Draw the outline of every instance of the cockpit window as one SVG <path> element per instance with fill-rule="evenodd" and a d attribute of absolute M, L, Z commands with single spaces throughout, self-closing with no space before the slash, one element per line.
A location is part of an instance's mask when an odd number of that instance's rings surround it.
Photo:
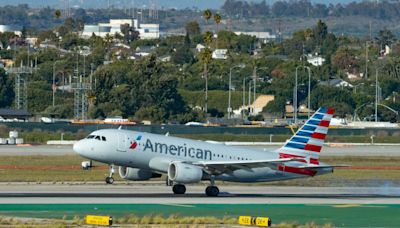
<path fill-rule="evenodd" d="M 91 135 L 87 136 L 87 139 L 91 139 L 95 137 L 95 135 Z"/>
<path fill-rule="evenodd" d="M 97 140 L 101 140 L 100 137 L 101 136 L 96 136 L 95 139 Z"/>
<path fill-rule="evenodd" d="M 102 141 L 106 141 L 106 137 L 105 136 L 101 136 L 102 140 Z"/>

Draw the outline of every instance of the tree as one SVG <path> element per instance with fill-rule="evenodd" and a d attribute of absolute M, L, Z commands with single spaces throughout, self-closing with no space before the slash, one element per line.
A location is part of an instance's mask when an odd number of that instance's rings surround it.
<path fill-rule="evenodd" d="M 12 77 L 6 74 L 4 70 L 5 69 L 0 69 L 0 107 L 2 108 L 9 107 L 11 106 L 13 101 L 14 95 L 13 85 L 14 85 Z"/>
<path fill-rule="evenodd" d="M 138 40 L 139 38 L 139 32 L 135 30 L 135 28 L 134 27 L 129 25 L 130 24 L 125 24 L 121 25 L 121 31 L 123 35 L 123 37 L 126 43 L 129 43 L 135 40 Z"/>
<path fill-rule="evenodd" d="M 172 55 L 172 60 L 175 64 L 179 64 L 192 63 L 194 60 L 194 55 L 190 48 L 190 40 L 187 34 L 185 41 L 183 45 L 180 45 Z"/>
<path fill-rule="evenodd" d="M 57 9 L 54 14 L 57 19 L 59 19 L 61 16 L 61 11 L 58 9 Z"/>
<path fill-rule="evenodd" d="M 320 20 L 318 20 L 316 27 L 314 29 L 314 38 L 317 45 L 321 46 L 326 37 L 328 33 L 328 28 L 326 24 Z"/>
<path fill-rule="evenodd" d="M 220 13 L 219 15 L 218 13 L 214 15 L 214 20 L 217 25 L 217 34 L 218 32 L 218 27 L 221 22 L 221 18 Z M 216 49 L 218 49 L 218 37 L 216 40 Z"/>
<path fill-rule="evenodd" d="M 385 27 L 385 28 L 379 31 L 378 35 L 375 39 L 378 43 L 379 44 L 381 49 L 384 49 L 385 45 L 387 45 L 389 46 L 396 41 L 396 39 L 393 33 Z"/>
<path fill-rule="evenodd" d="M 203 49 L 201 53 L 200 54 L 200 58 L 203 63 L 203 76 L 205 79 L 205 105 L 204 110 L 207 114 L 208 108 L 208 66 L 212 59 L 212 52 L 208 47 L 212 41 L 212 32 L 208 31 L 204 34 L 204 40 L 205 42 L 207 47 Z"/>
<path fill-rule="evenodd" d="M 212 15 L 212 14 L 211 10 L 207 9 L 203 12 L 203 16 L 207 23 L 208 23 L 208 20 L 211 19 Z"/>
<path fill-rule="evenodd" d="M 187 23 L 185 27 L 186 31 L 187 34 L 192 38 L 197 35 L 201 34 L 201 32 L 200 27 L 197 21 L 192 21 L 188 23 Z"/>
<path fill-rule="evenodd" d="M 336 112 L 334 113 L 344 118 L 346 114 L 353 113 L 354 107 L 355 107 L 355 103 L 349 91 L 345 89 L 335 87 L 327 86 L 318 86 L 313 90 L 311 98 L 311 107 L 315 110 L 320 107 L 334 107 Z"/>
<path fill-rule="evenodd" d="M 221 22 L 221 18 L 222 20 L 220 13 L 219 15 L 218 13 L 214 15 L 214 20 L 217 25 L 217 33 L 218 31 L 218 27 Z"/>

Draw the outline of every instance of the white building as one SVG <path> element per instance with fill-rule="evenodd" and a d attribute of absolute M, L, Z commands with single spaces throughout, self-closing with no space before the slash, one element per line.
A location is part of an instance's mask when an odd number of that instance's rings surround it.
<path fill-rule="evenodd" d="M 227 54 L 228 50 L 226 49 L 217 49 L 213 51 L 212 54 L 212 58 L 215 59 L 222 59 L 226 60 L 228 58 Z"/>
<path fill-rule="evenodd" d="M 317 55 L 315 56 L 309 55 L 307 58 L 307 62 L 315 66 L 322 66 L 324 64 L 325 60 L 326 59 L 322 57 Z"/>
<path fill-rule="evenodd" d="M 20 30 L 22 29 L 15 27 L 17 26 L 4 25 L 0 25 L 0 33 L 9 32 L 11 32 L 15 34 L 16 35 L 21 36 L 21 32 Z"/>
<path fill-rule="evenodd" d="M 276 35 L 272 34 L 268 32 L 248 32 L 238 31 L 233 32 L 237 35 L 241 35 L 241 34 L 245 35 L 254 36 L 259 39 L 262 40 L 266 41 L 269 40 L 275 40 L 277 38 Z"/>
<path fill-rule="evenodd" d="M 160 37 L 159 24 L 140 24 L 137 19 L 110 19 L 109 23 L 100 23 L 97 25 L 85 25 L 81 36 L 87 38 L 91 37 L 93 33 L 97 36 L 104 37 L 108 34 L 113 35 L 118 34 L 116 33 L 122 34 L 121 29 L 121 25 L 127 24 L 130 26 L 135 28 L 135 30 L 139 32 L 140 39 L 156 39 Z"/>

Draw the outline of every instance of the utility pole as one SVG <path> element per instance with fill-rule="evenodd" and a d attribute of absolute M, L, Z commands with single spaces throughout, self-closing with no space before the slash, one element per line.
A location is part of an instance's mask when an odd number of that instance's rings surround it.
<path fill-rule="evenodd" d="M 369 41 L 366 41 L 366 52 L 365 67 L 365 78 L 368 78 L 368 53 Z"/>
<path fill-rule="evenodd" d="M 257 71 L 256 73 L 257 69 L 257 66 L 255 66 L 253 70 L 253 108 L 252 113 L 254 113 L 255 109 L 256 93 L 256 85 Z"/>
<path fill-rule="evenodd" d="M 243 102 L 241 111 L 243 120 L 245 116 L 244 114 L 245 100 L 245 85 L 246 87 L 245 82 L 245 77 L 243 80 L 243 90 L 242 88 L 243 92 L 243 96 L 242 101 Z"/>
<path fill-rule="evenodd" d="M 374 84 L 376 84 L 375 88 L 376 86 L 375 91 L 376 89 L 375 93 L 376 91 L 375 98 L 375 122 L 378 122 L 377 116 L 378 112 L 377 110 L 378 104 L 378 69 L 376 69 L 376 83 Z"/>
<path fill-rule="evenodd" d="M 208 110 L 208 73 L 207 64 L 208 63 L 204 64 L 204 68 L 205 76 L 204 74 L 205 80 L 205 112 L 207 116 Z"/>

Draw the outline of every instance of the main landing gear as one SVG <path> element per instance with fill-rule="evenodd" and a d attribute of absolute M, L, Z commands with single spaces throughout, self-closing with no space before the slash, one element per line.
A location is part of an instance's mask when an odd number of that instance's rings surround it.
<path fill-rule="evenodd" d="M 114 178 L 112 177 L 115 171 L 114 166 L 115 165 L 110 165 L 109 168 L 110 174 L 107 178 L 106 176 L 105 182 L 108 184 L 113 184 L 114 182 Z"/>
<path fill-rule="evenodd" d="M 217 186 L 208 186 L 205 190 L 206 195 L 211 197 L 215 197 L 218 196 L 219 192 L 219 190 Z"/>
<path fill-rule="evenodd" d="M 186 189 L 185 185 L 181 184 L 175 184 L 172 189 L 175 195 L 176 194 L 185 194 L 186 190 Z"/>
<path fill-rule="evenodd" d="M 171 180 L 167 179 L 166 182 L 167 186 L 172 186 L 173 193 L 178 195 L 185 194 L 186 190 L 186 189 L 185 185 L 181 184 L 173 184 L 173 182 Z M 205 190 L 206 195 L 211 197 L 215 197 L 219 195 L 219 190 L 217 186 L 215 186 L 214 177 L 211 177 L 210 181 L 211 183 Z"/>
<path fill-rule="evenodd" d="M 216 177 L 212 176 L 210 178 L 210 186 L 208 186 L 205 190 L 206 195 L 211 197 L 215 197 L 218 196 L 219 192 L 219 190 L 217 186 L 215 186 L 215 178 Z"/>

